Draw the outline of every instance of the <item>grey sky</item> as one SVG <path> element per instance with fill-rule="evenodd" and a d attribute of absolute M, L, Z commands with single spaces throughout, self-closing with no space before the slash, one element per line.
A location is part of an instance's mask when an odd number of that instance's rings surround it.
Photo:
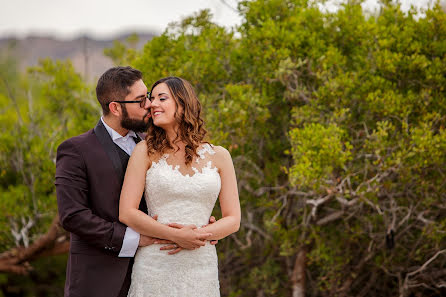
<path fill-rule="evenodd" d="M 133 0 L 12 0 L 0 0 L 0 37 L 12 35 L 22 37 L 32 34 L 39 34 L 52 35 L 64 38 L 71 38 L 85 33 L 95 37 L 112 37 L 117 33 L 135 30 L 154 30 L 159 33 L 165 29 L 169 22 L 181 20 L 182 17 L 187 16 L 201 9 L 210 8 L 217 23 L 229 27 L 241 22 L 239 15 L 226 5 L 236 7 L 237 0 Z M 433 0 L 400 0 L 404 10 L 412 4 L 419 6 L 424 6 Z M 377 0 L 365 0 L 366 8 L 372 9 L 376 6 Z M 340 0 L 331 0 L 335 3 Z"/>

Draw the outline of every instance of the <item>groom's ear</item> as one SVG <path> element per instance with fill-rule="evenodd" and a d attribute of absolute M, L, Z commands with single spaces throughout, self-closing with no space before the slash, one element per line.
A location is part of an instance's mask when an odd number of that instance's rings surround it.
<path fill-rule="evenodd" d="M 116 102 L 111 102 L 109 103 L 109 107 L 110 113 L 112 113 L 114 115 L 119 117 L 120 116 L 122 112 L 120 104 Z"/>

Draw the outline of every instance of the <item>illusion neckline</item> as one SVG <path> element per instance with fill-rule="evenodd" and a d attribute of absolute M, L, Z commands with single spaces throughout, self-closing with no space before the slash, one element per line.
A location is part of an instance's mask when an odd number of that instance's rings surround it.
<path fill-rule="evenodd" d="M 212 167 L 212 161 L 210 160 L 207 161 L 206 165 L 201 168 L 201 171 L 192 165 L 191 168 L 194 172 L 193 174 L 189 173 L 183 174 L 180 170 L 181 165 L 177 164 L 169 164 L 167 161 L 169 154 L 165 153 L 156 161 L 152 161 L 152 166 L 147 170 L 147 174 L 153 168 L 160 167 L 162 163 L 173 171 L 186 178 L 191 178 L 198 174 L 204 174 L 204 171 L 207 169 L 214 171 L 218 173 L 218 169 L 216 166 Z M 212 145 L 208 143 L 204 143 L 201 149 L 198 150 L 197 153 L 200 156 L 194 161 L 197 163 L 205 158 L 205 153 L 207 153 L 214 156 L 215 152 Z"/>

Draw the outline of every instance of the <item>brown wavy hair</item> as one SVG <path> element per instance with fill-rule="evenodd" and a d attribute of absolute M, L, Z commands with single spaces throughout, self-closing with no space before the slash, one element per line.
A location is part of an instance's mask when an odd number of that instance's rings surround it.
<path fill-rule="evenodd" d="M 177 77 L 166 77 L 159 80 L 152 85 L 150 94 L 156 86 L 162 83 L 166 84 L 171 93 L 176 105 L 175 117 L 178 127 L 176 138 L 172 142 L 173 144 L 179 141 L 185 142 L 185 160 L 186 164 L 190 164 L 194 156 L 198 157 L 197 149 L 204 139 L 207 132 L 204 126 L 204 122 L 201 116 L 201 105 L 192 86 L 187 80 Z M 146 140 L 148 149 L 148 154 L 162 154 L 166 153 L 168 149 L 174 149 L 172 145 L 168 140 L 165 130 L 160 127 L 155 126 L 151 117 L 150 123 L 145 140 Z M 178 109 L 181 105 L 182 110 Z"/>

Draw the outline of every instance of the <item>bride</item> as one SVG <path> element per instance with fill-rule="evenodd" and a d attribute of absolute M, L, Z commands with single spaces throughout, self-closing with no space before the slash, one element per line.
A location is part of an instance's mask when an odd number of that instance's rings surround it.
<path fill-rule="evenodd" d="M 240 224 L 240 206 L 235 173 L 231 157 L 228 151 L 222 147 L 212 145 L 204 141 L 206 132 L 200 115 L 201 106 L 191 85 L 186 80 L 176 77 L 166 77 L 153 84 L 150 94 L 152 124 L 148 129 L 146 139 L 138 143 L 129 161 L 121 194 L 119 220 L 141 234 L 157 238 L 171 240 L 175 252 L 168 254 L 155 245 L 139 248 L 136 255 L 132 273 L 131 285 L 128 296 L 138 297 L 147 296 L 219 296 L 218 263 L 215 246 L 210 244 L 209 240 L 219 240 L 237 231 Z M 222 213 L 221 219 L 212 224 L 206 225 L 218 197 Z M 150 217 L 137 209 L 144 193 Z M 152 215 L 158 215 L 158 220 L 152 219 Z"/>

